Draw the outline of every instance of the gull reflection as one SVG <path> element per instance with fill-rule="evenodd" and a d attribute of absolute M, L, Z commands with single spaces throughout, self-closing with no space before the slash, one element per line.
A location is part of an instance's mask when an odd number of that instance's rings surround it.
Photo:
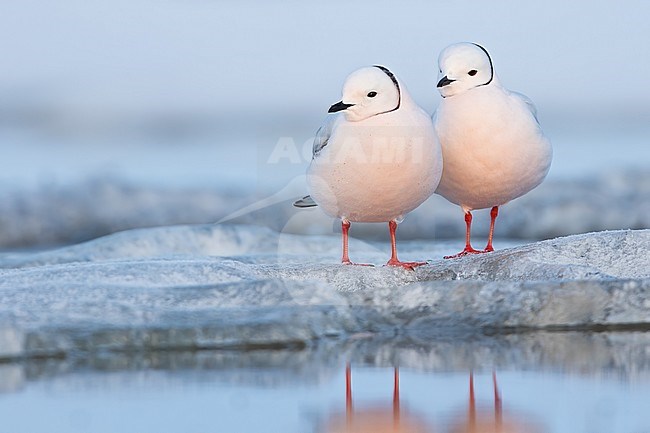
<path fill-rule="evenodd" d="M 470 371 L 469 382 L 469 398 L 467 411 L 454 416 L 449 433 L 543 433 L 543 431 L 539 426 L 528 420 L 522 414 L 504 413 L 502 400 L 497 381 L 497 377 L 494 371 L 492 376 L 493 382 L 494 403 L 491 409 L 484 406 L 477 406 L 474 388 L 474 380 L 473 373 Z"/>
<path fill-rule="evenodd" d="M 346 369 L 346 409 L 344 414 L 334 414 L 320 431 L 324 433 L 430 433 L 434 431 L 419 417 L 403 409 L 400 404 L 399 371 L 397 367 L 394 368 L 394 381 L 392 403 L 383 403 L 358 407 L 353 403 L 351 366 L 347 364 Z"/>

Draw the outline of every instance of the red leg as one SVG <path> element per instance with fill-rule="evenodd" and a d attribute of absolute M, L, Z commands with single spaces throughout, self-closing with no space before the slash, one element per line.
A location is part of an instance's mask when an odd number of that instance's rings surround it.
<path fill-rule="evenodd" d="M 396 240 L 396 234 L 397 222 L 393 221 L 389 221 L 389 228 L 391 239 L 391 257 L 387 264 L 389 266 L 397 266 L 412 270 L 417 266 L 421 266 L 427 264 L 426 262 L 402 262 L 398 259 L 397 255 Z"/>
<path fill-rule="evenodd" d="M 350 226 L 350 222 L 346 220 L 342 220 L 342 237 L 343 247 L 342 264 L 352 264 L 349 258 L 348 251 L 348 235 Z"/>
<path fill-rule="evenodd" d="M 346 368 L 346 377 L 345 375 L 346 381 L 346 418 L 349 425 L 352 420 L 352 399 L 351 376 L 351 368 L 350 363 L 347 363 Z"/>
<path fill-rule="evenodd" d="M 470 431 L 475 431 L 476 427 L 476 409 L 474 389 L 473 371 L 470 371 L 469 386 L 469 397 L 468 420 L 468 424 L 470 428 Z"/>
<path fill-rule="evenodd" d="M 463 251 L 457 254 L 449 256 L 444 256 L 445 259 L 457 258 L 471 254 L 478 254 L 484 251 L 475 250 L 471 245 L 470 239 L 472 216 L 470 211 L 465 212 L 466 232 L 466 245 Z"/>
<path fill-rule="evenodd" d="M 491 219 L 490 228 L 488 237 L 488 241 L 486 247 L 483 251 L 484 252 L 490 252 L 494 251 L 494 249 L 492 243 L 494 231 L 495 223 L 496 219 L 498 215 L 498 206 L 493 206 L 490 213 Z"/>
<path fill-rule="evenodd" d="M 498 432 L 502 425 L 502 402 L 500 394 L 498 387 L 496 373 L 497 372 L 493 371 L 493 377 L 494 395 L 495 417 L 495 422 Z"/>
<path fill-rule="evenodd" d="M 393 405 L 393 415 L 394 427 L 399 427 L 400 421 L 400 401 L 399 378 L 399 371 L 398 367 L 394 367 L 394 382 Z"/>
<path fill-rule="evenodd" d="M 342 220 L 342 239 L 343 247 L 342 260 L 342 264 L 347 265 L 374 266 L 370 264 L 357 264 L 350 261 L 348 253 L 348 236 L 351 223 L 346 220 Z"/>

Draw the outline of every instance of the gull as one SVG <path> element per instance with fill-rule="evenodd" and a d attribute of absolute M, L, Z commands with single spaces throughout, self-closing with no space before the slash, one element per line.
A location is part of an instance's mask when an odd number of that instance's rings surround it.
<path fill-rule="evenodd" d="M 434 125 L 442 147 L 444 162 L 443 174 L 436 193 L 461 207 L 465 214 L 466 230 L 466 244 L 464 250 L 448 258 L 493 251 L 492 243 L 495 223 L 500 207 L 512 200 L 525 194 L 540 184 L 549 172 L 552 156 L 552 147 L 538 123 L 536 107 L 528 97 L 503 87 L 495 73 L 491 57 L 485 48 L 476 44 L 463 42 L 451 45 L 444 49 L 439 56 L 439 79 L 437 87 L 443 99 L 433 116 Z M 490 208 L 491 221 L 487 244 L 485 250 L 476 250 L 471 246 L 470 237 L 472 217 L 471 210 Z"/>
<path fill-rule="evenodd" d="M 342 264 L 352 264 L 348 254 L 348 234 L 352 222 L 388 222 L 392 253 L 387 265 L 412 269 L 427 262 L 403 262 L 398 259 L 396 245 L 396 228 L 403 218 L 433 194 L 437 187 L 442 173 L 442 153 L 430 117 L 412 99 L 405 87 L 387 67 L 376 65 L 359 69 L 348 76 L 343 87 L 342 100 L 329 108 L 330 116 L 317 133 L 314 141 L 312 161 L 307 171 L 307 179 L 310 195 L 294 203 L 298 207 L 310 207 L 318 205 L 327 215 L 341 219 L 343 244 Z"/>

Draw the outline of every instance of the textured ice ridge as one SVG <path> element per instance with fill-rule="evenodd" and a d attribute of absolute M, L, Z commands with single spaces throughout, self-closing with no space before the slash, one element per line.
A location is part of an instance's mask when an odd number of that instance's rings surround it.
<path fill-rule="evenodd" d="M 335 237 L 286 235 L 262 227 L 209 225 L 165 227 L 127 231 L 68 248 L 44 252 L 0 256 L 0 357 L 47 356 L 80 352 L 218 348 L 301 347 L 326 337 L 351 335 L 358 332 L 420 334 L 435 338 L 456 334 L 514 331 L 523 328 L 574 329 L 600 327 L 643 327 L 650 323 L 650 279 L 650 230 L 603 232 L 565 237 L 455 260 L 441 260 L 441 246 L 426 241 L 406 245 L 403 259 L 433 257 L 430 263 L 413 272 L 395 268 L 342 266 L 338 263 L 339 239 Z M 386 260 L 385 245 L 356 242 L 351 243 L 358 257 L 378 264 Z"/>

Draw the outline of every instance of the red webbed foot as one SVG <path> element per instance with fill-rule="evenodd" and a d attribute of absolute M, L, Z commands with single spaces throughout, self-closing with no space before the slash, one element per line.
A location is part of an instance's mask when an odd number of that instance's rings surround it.
<path fill-rule="evenodd" d="M 477 250 L 473 248 L 470 246 L 471 247 L 467 247 L 462 251 L 454 255 L 446 256 L 444 256 L 444 259 L 450 259 L 462 257 L 469 255 L 477 254 L 481 254 L 489 251 L 481 250 Z"/>
<path fill-rule="evenodd" d="M 349 260 L 343 260 L 342 263 L 344 265 L 359 266 L 374 267 L 374 265 L 373 264 L 359 263 L 355 263 Z"/>
<path fill-rule="evenodd" d="M 410 270 L 414 270 L 417 267 L 422 266 L 427 264 L 427 262 L 403 262 L 396 259 L 390 259 L 386 264 L 386 266 L 402 267 L 402 268 Z"/>

